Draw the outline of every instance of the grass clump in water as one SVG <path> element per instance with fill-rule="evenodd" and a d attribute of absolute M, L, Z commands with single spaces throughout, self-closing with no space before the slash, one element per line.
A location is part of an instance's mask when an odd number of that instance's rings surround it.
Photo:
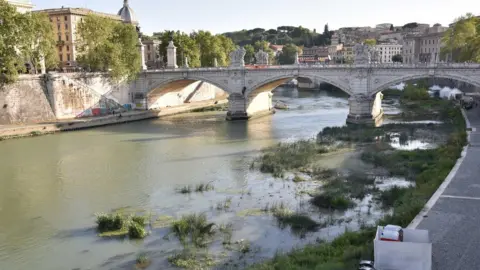
<path fill-rule="evenodd" d="M 135 265 L 137 269 L 146 269 L 151 263 L 151 261 L 149 257 L 144 253 L 141 253 L 137 256 L 136 261 L 136 265 Z"/>
<path fill-rule="evenodd" d="M 128 227 L 128 234 L 131 240 L 132 239 L 142 239 L 146 237 L 147 235 L 147 233 L 144 227 L 144 226 L 141 225 L 135 222 L 131 222 Z"/>
<path fill-rule="evenodd" d="M 285 228 L 286 226 L 290 226 L 291 230 L 294 234 L 304 236 L 306 232 L 311 232 L 315 231 L 319 228 L 320 224 L 315 221 L 305 214 L 297 213 L 289 213 L 291 214 L 275 215 L 277 219 L 278 223 L 281 228 Z"/>
<path fill-rule="evenodd" d="M 215 233 L 215 223 L 209 222 L 205 214 L 192 214 L 184 216 L 180 219 L 174 222 L 171 227 L 171 232 L 179 241 L 183 247 L 183 252 L 170 257 L 169 262 L 174 266 L 190 269 L 203 269 L 202 267 L 212 266 L 214 263 L 212 259 L 206 254 L 199 254 L 197 250 L 202 249 L 207 250 L 209 245 L 213 240 Z"/>
<path fill-rule="evenodd" d="M 346 196 L 342 194 L 330 192 L 322 192 L 324 193 L 317 194 L 309 201 L 315 206 L 322 209 L 339 210 L 346 210 L 355 206 L 355 204 L 351 199 Z"/>
<path fill-rule="evenodd" d="M 313 140 L 303 140 L 292 143 L 281 143 L 274 147 L 266 149 L 258 161 L 260 165 L 260 171 L 266 173 L 272 173 L 274 177 L 283 177 L 285 172 L 289 170 L 301 168 L 307 164 L 311 163 L 314 157 L 328 152 L 333 150 L 332 147 L 318 144 Z"/>
<path fill-rule="evenodd" d="M 203 248 L 207 246 L 210 242 L 215 233 L 215 223 L 208 222 L 207 218 L 205 214 L 191 214 L 183 216 L 180 220 L 173 222 L 171 229 L 171 233 L 176 237 L 185 249 L 189 247 L 198 248 Z"/>
<path fill-rule="evenodd" d="M 195 191 L 198 192 L 205 192 L 209 191 L 214 190 L 214 186 L 211 183 L 203 184 L 204 183 L 200 184 L 195 187 Z"/>
<path fill-rule="evenodd" d="M 178 193 L 185 194 L 189 194 L 193 192 L 201 193 L 214 190 L 214 188 L 213 184 L 209 183 L 203 184 L 205 183 L 202 183 L 192 187 L 193 186 L 188 185 L 184 186 L 177 190 Z"/>
<path fill-rule="evenodd" d="M 395 186 L 390 189 L 383 191 L 377 195 L 376 196 L 376 200 L 381 203 L 384 208 L 390 208 L 394 206 L 396 202 L 400 200 L 405 194 L 407 192 L 413 188 L 408 188 Z"/>
<path fill-rule="evenodd" d="M 97 230 L 101 233 L 113 231 L 117 231 L 123 229 L 126 224 L 127 224 L 128 220 L 126 217 L 119 214 L 111 214 L 101 213 L 96 215 Z"/>
<path fill-rule="evenodd" d="M 225 211 L 229 209 L 230 209 L 232 201 L 232 197 L 229 197 L 224 200 L 224 201 L 217 203 L 216 208 L 219 211 L 223 211 L 221 210 Z"/>
<path fill-rule="evenodd" d="M 97 230 L 99 231 L 101 237 L 116 237 L 128 235 L 132 239 L 140 239 L 144 238 L 147 234 L 144 228 L 147 223 L 147 219 L 145 217 L 132 215 L 130 216 L 126 215 L 122 215 L 118 213 L 110 214 L 101 213 L 96 215 Z"/>

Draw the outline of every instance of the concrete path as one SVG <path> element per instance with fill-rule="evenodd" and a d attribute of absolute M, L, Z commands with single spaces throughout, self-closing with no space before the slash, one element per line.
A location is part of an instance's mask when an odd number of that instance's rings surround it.
<path fill-rule="evenodd" d="M 433 206 L 427 214 L 420 222 L 417 228 L 429 230 L 433 245 L 433 270 L 475 270 L 480 269 L 480 109 L 476 108 L 467 112 L 467 116 L 470 122 L 472 129 L 470 136 L 470 143 L 463 160 L 461 164 L 451 180 L 440 195 Z"/>
<path fill-rule="evenodd" d="M 164 108 L 160 110 L 138 111 L 133 111 L 121 113 L 121 118 L 119 114 L 96 117 L 73 119 L 57 120 L 59 121 L 22 125 L 0 125 L 0 140 L 4 139 L 22 137 L 36 135 L 47 134 L 62 131 L 66 131 L 89 128 L 107 125 L 125 123 L 135 121 L 172 115 L 187 112 L 196 109 L 214 106 L 217 104 L 224 104 L 229 101 L 225 99 L 217 99 L 213 100 L 203 101 L 185 104 L 179 106 Z"/>

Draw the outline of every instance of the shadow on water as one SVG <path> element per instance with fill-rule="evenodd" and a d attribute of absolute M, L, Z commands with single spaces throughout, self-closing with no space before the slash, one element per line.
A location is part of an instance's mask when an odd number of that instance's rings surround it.
<path fill-rule="evenodd" d="M 82 237 L 89 236 L 93 236 L 97 234 L 97 230 L 93 227 L 88 227 L 90 228 L 80 228 L 76 229 L 64 230 L 60 231 L 53 236 L 56 238 L 64 239 Z"/>
<path fill-rule="evenodd" d="M 121 141 L 123 142 L 148 142 L 159 141 L 163 141 L 177 139 L 189 138 L 193 136 L 187 135 L 179 135 L 177 136 L 161 137 L 153 138 L 155 137 L 150 138 L 134 139 L 126 140 Z"/>
<path fill-rule="evenodd" d="M 166 163 L 171 162 L 177 162 L 192 161 L 208 159 L 220 158 L 224 157 L 241 156 L 250 156 L 254 154 L 259 153 L 259 150 L 253 150 L 251 151 L 244 151 L 231 153 L 220 155 L 213 155 L 209 156 L 195 157 L 179 159 L 171 159 Z"/>

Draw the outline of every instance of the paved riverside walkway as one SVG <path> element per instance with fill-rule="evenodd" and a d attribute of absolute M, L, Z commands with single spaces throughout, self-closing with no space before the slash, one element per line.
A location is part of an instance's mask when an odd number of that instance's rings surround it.
<path fill-rule="evenodd" d="M 49 122 L 38 123 L 34 124 L 16 125 L 0 125 L 0 139 L 23 137 L 30 136 L 33 134 L 37 135 L 46 134 L 63 131 L 68 131 L 122 123 L 154 118 L 188 112 L 192 110 L 214 106 L 220 104 L 224 104 L 228 102 L 224 97 L 216 99 L 183 104 L 178 106 L 163 108 L 161 110 L 135 111 L 123 112 L 121 118 L 119 114 L 95 117 L 72 119 L 66 119 Z"/>
<path fill-rule="evenodd" d="M 429 230 L 431 239 L 433 244 L 433 251 L 432 270 L 475 270 L 480 269 L 480 108 L 475 108 L 466 113 L 472 129 L 470 136 L 470 144 L 465 153 L 463 161 L 451 180 L 445 188 L 441 187 L 439 191 L 443 191 L 428 213 L 418 224 L 417 228 Z"/>

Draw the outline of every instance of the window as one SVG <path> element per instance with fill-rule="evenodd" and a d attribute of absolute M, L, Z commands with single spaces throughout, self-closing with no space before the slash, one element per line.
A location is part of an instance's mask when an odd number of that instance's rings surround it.
<path fill-rule="evenodd" d="M 66 47 L 67 52 L 68 51 L 70 51 L 70 49 L 68 45 Z"/>
<path fill-rule="evenodd" d="M 60 24 L 57 24 L 57 29 L 60 33 Z"/>
<path fill-rule="evenodd" d="M 65 23 L 65 30 L 68 30 L 68 25 L 69 24 Z"/>
<path fill-rule="evenodd" d="M 59 56 L 59 59 L 62 63 L 63 61 L 63 56 L 61 53 Z"/>
<path fill-rule="evenodd" d="M 150 45 L 147 45 L 147 50 L 151 51 L 150 50 Z"/>
<path fill-rule="evenodd" d="M 53 19 L 51 18 L 49 18 L 50 22 L 53 22 Z"/>
<path fill-rule="evenodd" d="M 67 54 L 67 61 L 70 61 L 70 54 Z"/>
<path fill-rule="evenodd" d="M 64 21 L 68 21 L 68 17 L 66 16 L 64 16 Z"/>
<path fill-rule="evenodd" d="M 147 56 L 148 61 L 152 60 L 151 59 L 151 55 L 149 53 Z"/>
<path fill-rule="evenodd" d="M 61 38 L 61 34 L 58 34 L 58 41 L 59 41 L 63 40 Z"/>
<path fill-rule="evenodd" d="M 69 33 L 65 33 L 66 37 L 66 41 L 69 41 Z"/>

